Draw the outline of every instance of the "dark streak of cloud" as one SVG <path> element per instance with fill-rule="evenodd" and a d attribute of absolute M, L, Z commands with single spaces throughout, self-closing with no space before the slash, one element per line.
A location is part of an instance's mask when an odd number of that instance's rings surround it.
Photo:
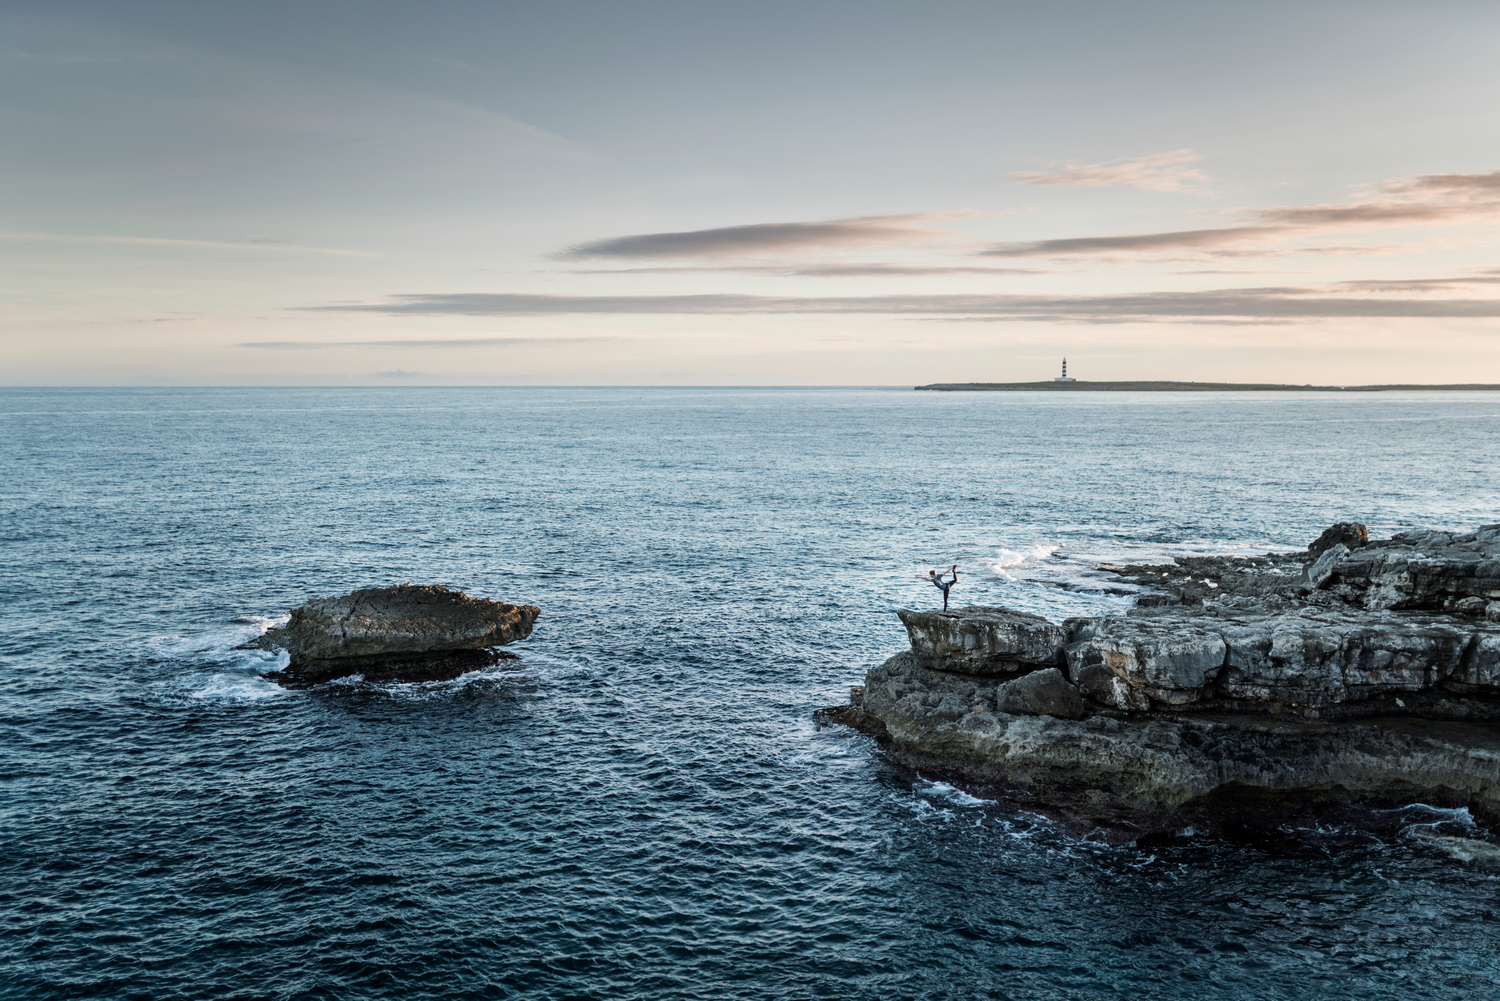
<path fill-rule="evenodd" d="M 1490 276 L 1468 276 L 1430 279 L 1384 280 L 1374 279 L 1339 282 L 1337 286 L 1355 291 L 1372 292 L 1418 292 L 1439 291 L 1473 285 L 1500 284 L 1500 277 Z"/>
<path fill-rule="evenodd" d="M 1125 252 L 1152 252 L 1189 249 L 1199 250 L 1262 240 L 1284 231 L 1281 227 L 1233 227 L 1119 236 L 1058 239 L 1000 245 L 980 252 L 977 256 L 1008 257 L 1091 255 Z"/>
<path fill-rule="evenodd" d="M 1251 249 L 1285 239 L 1343 230 L 1463 223 L 1500 216 L 1500 172 L 1481 174 L 1435 174 L 1384 183 L 1364 190 L 1357 200 L 1343 204 L 1284 206 L 1247 210 L 1241 214 L 1251 224 L 1195 230 L 1118 236 L 1072 238 L 1001 244 L 979 252 L 979 256 L 1006 257 L 1100 256 L 1126 253 L 1147 254 L 1186 250 L 1214 257 L 1268 256 L 1273 253 L 1367 253 L 1374 248 L 1344 247 L 1296 247 L 1282 251 Z"/>
<path fill-rule="evenodd" d="M 926 266 L 871 263 L 873 264 L 782 266 L 697 266 L 596 269 L 580 269 L 570 272 L 576 274 L 672 274 L 695 273 L 730 273 L 785 277 L 888 277 L 966 275 L 1031 275 L 1056 273 L 1048 269 L 960 266 Z"/>
<path fill-rule="evenodd" d="M 1090 296 L 1040 296 L 967 294 L 842 297 L 786 297 L 725 294 L 658 296 L 587 296 L 473 293 L 396 296 L 393 302 L 369 305 L 304 307 L 310 310 L 408 315 L 522 316 L 578 314 L 604 315 L 882 314 L 887 315 L 969 316 L 1015 320 L 1066 318 L 1096 320 L 1204 317 L 1279 319 L 1407 317 L 1436 318 L 1500 318 L 1500 300 L 1362 298 L 1297 287 L 1264 288 Z M 401 342 L 421 345 L 442 342 Z"/>
<path fill-rule="evenodd" d="M 235 347 L 265 350 L 308 350 L 350 348 L 460 348 L 529 345 L 543 345 L 618 340 L 618 338 L 590 337 L 547 338 L 541 337 L 486 337 L 454 339 L 404 339 L 357 341 L 266 341 L 237 343 Z M 313 307 L 326 310 L 363 310 L 368 311 L 368 307 Z"/>
<path fill-rule="evenodd" d="M 1387 190 L 1401 191 L 1468 192 L 1492 192 L 1500 196 L 1500 171 L 1481 174 L 1442 174 L 1420 175 L 1407 182 L 1400 182 L 1387 186 Z"/>
<path fill-rule="evenodd" d="M 611 258 L 634 259 L 673 259 L 727 257 L 930 241 L 939 232 L 914 224 L 931 215 L 888 215 L 829 221 L 755 224 L 691 231 L 629 235 L 579 244 L 561 252 L 560 257 L 567 259 Z"/>
<path fill-rule="evenodd" d="M 1252 214 L 1259 220 L 1288 227 L 1330 229 L 1357 227 L 1411 225 L 1441 222 L 1472 217 L 1476 210 L 1470 205 L 1397 204 L 1360 204 L 1345 206 L 1294 206 L 1257 210 Z"/>

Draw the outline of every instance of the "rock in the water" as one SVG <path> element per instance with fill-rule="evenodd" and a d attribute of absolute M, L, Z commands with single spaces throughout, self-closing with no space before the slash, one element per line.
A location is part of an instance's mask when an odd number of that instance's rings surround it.
<path fill-rule="evenodd" d="M 541 609 L 473 598 L 445 587 L 404 584 L 393 587 L 364 589 L 339 597 L 314 599 L 292 611 L 288 625 L 268 631 L 255 645 L 265 648 L 283 647 L 290 655 L 290 665 L 279 681 L 306 684 L 354 674 L 365 674 L 367 679 L 432 680 L 450 677 L 497 662 L 504 656 L 491 649 L 528 637 Z"/>
<path fill-rule="evenodd" d="M 1280 823 L 1288 814 L 1334 805 L 1398 806 L 1416 800 L 1438 806 L 1467 807 L 1483 824 L 1500 821 L 1500 735 L 1492 725 L 1393 716 L 1338 722 L 1249 714 L 1093 713 L 1080 720 L 993 712 L 994 679 L 931 670 L 905 651 L 869 671 L 860 707 L 848 720 L 881 736 L 893 758 L 930 776 L 943 776 L 1023 796 L 1028 808 L 1049 811 L 1080 830 L 1111 829 L 1122 839 L 1196 823 L 1210 828 L 1220 821 Z"/>
<path fill-rule="evenodd" d="M 936 669 L 975 674 L 1000 674 L 1028 670 L 1033 666 L 1059 664 L 1067 635 L 1063 628 L 1040 616 L 999 608 L 969 606 L 949 612 L 898 610 L 898 615 L 906 628 L 913 651 Z"/>
<path fill-rule="evenodd" d="M 901 764 L 1023 793 L 1030 804 L 1094 823 L 1126 822 L 1156 829 L 1223 816 L 1286 818 L 1289 808 L 1322 804 L 1391 805 L 1414 801 L 1469 808 L 1488 822 L 1500 822 L 1500 597 L 1500 525 L 1465 533 L 1412 532 L 1372 543 L 1358 524 L 1346 523 L 1324 532 L 1304 573 L 1305 556 L 1272 554 L 1247 559 L 1183 557 L 1172 567 L 1112 568 L 1142 583 L 1170 587 L 1182 603 L 1135 607 L 1125 616 L 1073 618 L 1056 627 L 1040 617 L 996 608 L 971 607 L 945 614 L 901 611 L 912 647 L 869 672 L 857 704 L 835 718 L 879 736 Z"/>

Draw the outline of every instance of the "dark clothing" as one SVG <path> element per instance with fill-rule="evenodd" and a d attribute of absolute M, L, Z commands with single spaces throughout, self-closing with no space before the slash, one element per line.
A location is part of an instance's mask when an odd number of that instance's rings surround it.
<path fill-rule="evenodd" d="M 943 575 L 928 578 L 932 581 L 932 583 L 942 591 L 944 600 L 943 611 L 948 611 L 949 590 L 957 581 L 957 576 L 956 571 L 950 571 L 953 578 L 951 581 L 943 581 Z"/>

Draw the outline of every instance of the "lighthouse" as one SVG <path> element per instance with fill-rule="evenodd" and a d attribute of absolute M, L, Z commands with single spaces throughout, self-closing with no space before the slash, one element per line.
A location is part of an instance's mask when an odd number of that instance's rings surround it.
<path fill-rule="evenodd" d="M 1054 379 L 1054 382 L 1074 382 L 1075 380 L 1067 375 L 1067 363 L 1065 357 L 1062 362 L 1062 369 L 1061 376 Z"/>

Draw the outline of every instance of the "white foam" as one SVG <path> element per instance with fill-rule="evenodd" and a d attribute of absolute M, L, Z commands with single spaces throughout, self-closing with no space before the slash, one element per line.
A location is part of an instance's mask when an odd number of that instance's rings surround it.
<path fill-rule="evenodd" d="M 472 685 L 526 676 L 530 673 L 516 666 L 504 667 L 497 665 L 464 673 L 455 678 L 423 681 L 395 681 L 367 682 L 362 674 L 349 675 L 322 682 L 316 688 L 325 691 L 342 689 L 350 690 L 367 688 L 401 700 L 426 701 L 446 699 Z M 502 661 L 501 664 L 517 665 L 516 661 Z"/>
<path fill-rule="evenodd" d="M 291 694 L 288 690 L 264 678 L 230 674 L 213 674 L 205 686 L 191 693 L 191 698 L 205 700 L 224 700 L 228 701 L 251 700 L 256 701 L 287 696 Z"/>
<path fill-rule="evenodd" d="M 1412 830 L 1409 835 L 1414 839 L 1425 843 L 1444 851 L 1451 857 L 1461 861 L 1500 862 L 1500 845 L 1476 839 L 1439 834 L 1424 830 Z"/>
<path fill-rule="evenodd" d="M 257 638 L 271 628 L 285 623 L 290 616 L 284 615 L 274 617 L 245 615 L 237 617 L 232 623 L 195 635 L 169 635 L 154 637 L 145 641 L 157 654 L 172 659 L 242 659 L 236 655 L 248 653 L 266 654 L 266 651 L 245 651 L 236 649 Z"/>
<path fill-rule="evenodd" d="M 1424 826 L 1431 827 L 1446 823 L 1459 825 L 1470 829 L 1478 827 L 1467 807 L 1449 808 L 1441 808 L 1421 803 L 1412 803 L 1402 807 L 1372 811 L 1376 813 L 1403 813 L 1409 811 L 1419 811 L 1427 814 L 1434 819 L 1425 823 L 1412 823 L 1412 827 Z"/>
<path fill-rule="evenodd" d="M 993 801 L 976 797 L 948 783 L 923 779 L 919 777 L 915 788 L 918 793 L 930 796 L 962 807 L 993 806 Z"/>
<path fill-rule="evenodd" d="M 1000 547 L 995 556 L 985 562 L 996 574 L 1014 580 L 1013 575 L 1009 572 L 1009 568 L 1021 568 L 1033 566 L 1051 557 L 1060 547 L 1055 544 L 1035 544 L 1015 549 Z"/>
<path fill-rule="evenodd" d="M 168 664 L 160 681 L 154 686 L 174 700 L 244 702 L 253 702 L 290 695 L 289 691 L 263 677 L 268 672 L 285 669 L 290 659 L 286 652 L 239 648 L 272 627 L 287 621 L 287 616 L 244 615 L 196 634 L 177 634 L 154 637 L 143 642 L 153 655 Z"/>

